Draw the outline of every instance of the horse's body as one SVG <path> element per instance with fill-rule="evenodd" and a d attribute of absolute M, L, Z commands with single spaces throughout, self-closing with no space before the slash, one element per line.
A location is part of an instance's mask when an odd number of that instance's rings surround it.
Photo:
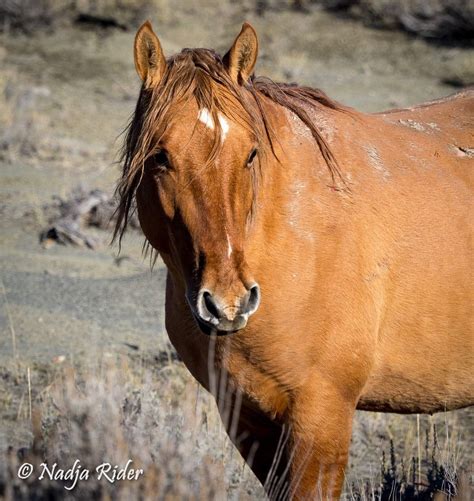
<path fill-rule="evenodd" d="M 413 108 L 372 115 L 307 101 L 302 105 L 336 159 L 345 187 L 329 175 L 325 151 L 299 117 L 266 94 L 259 101 L 274 137 L 272 152 L 259 159 L 259 180 L 251 185 L 254 192 L 251 223 L 240 221 L 238 213 L 252 202 L 241 198 L 245 180 L 232 176 L 231 163 L 253 143 L 230 114 L 220 138 L 222 150 L 205 169 L 199 169 L 200 192 L 181 199 L 187 189 L 196 188 L 195 178 L 173 173 L 181 189 L 173 192 L 173 210 L 168 196 L 172 181 L 157 180 L 144 168 L 135 187 L 141 225 L 150 243 L 160 252 L 169 270 L 166 295 L 166 326 L 171 340 L 187 367 L 203 386 L 218 394 L 219 373 L 226 372 L 227 405 L 219 405 L 225 421 L 235 406 L 241 405 L 239 420 L 232 436 L 244 457 L 253 456 L 252 469 L 273 495 L 285 484 L 276 481 L 289 471 L 288 493 L 299 498 L 314 494 L 334 498 L 340 493 L 350 442 L 352 417 L 356 409 L 405 413 L 432 412 L 474 404 L 472 313 L 472 179 L 474 164 L 474 91 L 466 91 L 449 98 Z M 258 281 L 262 302 L 248 323 L 229 336 L 204 336 L 193 303 L 201 296 L 188 293 L 194 280 L 218 297 L 215 303 L 233 305 L 232 299 L 224 301 L 227 291 L 238 297 L 242 282 L 250 292 Z M 205 140 L 214 123 L 202 121 L 202 109 L 193 101 L 177 110 L 175 123 L 160 134 L 173 166 L 205 166 L 211 142 Z M 273 460 L 281 439 L 281 459 Z M 241 403 L 231 395 L 243 395 Z M 232 74 L 232 52 L 228 70 Z"/>

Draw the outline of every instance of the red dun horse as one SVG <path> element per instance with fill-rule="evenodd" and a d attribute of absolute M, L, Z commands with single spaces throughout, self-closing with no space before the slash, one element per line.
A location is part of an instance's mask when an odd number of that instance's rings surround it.
<path fill-rule="evenodd" d="M 126 140 L 116 235 L 122 236 L 135 203 L 145 236 L 167 265 L 166 325 L 171 341 L 196 380 L 216 395 L 221 413 L 232 439 L 271 497 L 337 498 L 341 493 L 351 436 L 351 425 L 355 409 L 404 413 L 429 413 L 473 404 L 473 365 L 471 254 L 474 92 L 467 90 L 454 96 L 412 108 L 367 115 L 338 104 L 319 90 L 254 77 L 258 43 L 254 29 L 246 23 L 224 58 L 209 49 L 186 49 L 167 60 L 149 22 L 139 29 L 135 41 L 135 67 L 144 84 Z"/>

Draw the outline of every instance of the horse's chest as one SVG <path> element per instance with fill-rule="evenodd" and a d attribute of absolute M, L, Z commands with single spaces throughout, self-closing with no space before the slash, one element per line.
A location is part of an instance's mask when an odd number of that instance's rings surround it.
<path fill-rule="evenodd" d="M 225 353 L 220 360 L 220 367 L 227 373 L 232 385 L 241 392 L 258 404 L 261 409 L 271 417 L 284 416 L 289 403 L 292 385 L 291 377 L 294 367 L 283 367 L 271 359 L 271 350 L 263 353 L 256 349 L 246 349 L 239 344 Z"/>

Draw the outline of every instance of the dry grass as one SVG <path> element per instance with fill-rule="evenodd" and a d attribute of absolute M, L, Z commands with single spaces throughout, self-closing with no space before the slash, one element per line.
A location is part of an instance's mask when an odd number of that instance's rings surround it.
<path fill-rule="evenodd" d="M 51 499 L 63 499 L 71 482 L 39 480 L 35 474 L 27 481 L 19 480 L 16 475 L 19 465 L 26 461 L 33 464 L 36 472 L 41 471 L 41 462 L 69 469 L 78 458 L 83 469 L 87 468 L 92 472 L 89 481 L 79 482 L 72 492 L 74 499 L 245 499 L 262 497 L 262 490 L 224 432 L 214 404 L 206 393 L 199 389 L 182 365 L 177 363 L 165 363 L 159 368 L 146 366 L 142 361 L 123 358 L 118 360 L 111 359 L 92 371 L 68 367 L 57 369 L 50 383 L 34 391 L 31 426 L 33 437 L 31 448 L 26 452 L 20 449 L 20 456 L 10 453 L 0 486 L 4 499 L 32 499 L 38 493 Z M 129 459 L 133 460 L 132 468 L 142 468 L 146 473 L 136 481 L 118 481 L 114 483 L 95 479 L 94 468 L 104 462 L 124 466 Z M 24 406 L 19 418 L 28 421 L 28 405 Z"/>
<path fill-rule="evenodd" d="M 346 498 L 352 501 L 418 500 L 445 499 L 469 499 L 469 477 L 467 471 L 469 460 L 469 454 L 461 450 L 462 439 L 458 434 L 459 430 L 453 427 L 452 418 L 445 413 L 442 427 L 445 435 L 439 437 L 437 424 L 432 421 L 429 427 L 420 427 L 420 416 L 417 416 L 417 423 L 416 430 L 412 430 L 416 452 L 410 456 L 408 448 L 396 448 L 393 439 L 390 439 L 388 450 L 383 450 L 378 475 L 374 478 L 354 480 L 346 492 Z"/>
<path fill-rule="evenodd" d="M 17 397 L 4 401 L 16 417 L 17 426 L 26 426 L 32 431 L 31 447 L 16 452 L 11 450 L 0 472 L 0 499 L 35 499 L 38 495 L 52 499 L 94 499 L 262 499 L 264 495 L 261 487 L 225 434 L 213 400 L 191 377 L 170 351 L 160 362 L 140 358 L 108 356 L 100 365 L 92 368 L 81 362 L 74 367 L 61 360 L 52 368 L 17 367 L 16 385 L 10 386 Z M 413 419 L 381 414 L 359 413 L 355 425 L 351 461 L 345 496 L 347 500 L 431 499 L 436 492 L 455 493 L 464 467 L 470 451 L 461 449 L 464 439 L 453 414 L 440 415 L 435 419 Z M 73 482 L 38 480 L 36 473 L 27 480 L 18 480 L 16 473 L 23 462 L 33 463 L 36 472 L 41 471 L 41 462 L 67 469 L 71 467 L 77 458 L 81 466 L 93 472 L 87 481 L 79 481 L 71 492 L 64 489 Z M 93 469 L 104 462 L 124 466 L 129 459 L 133 460 L 132 468 L 142 468 L 146 474 L 136 481 L 119 481 L 112 483 L 97 479 Z M 369 451 L 371 447 L 377 448 L 378 454 Z"/>

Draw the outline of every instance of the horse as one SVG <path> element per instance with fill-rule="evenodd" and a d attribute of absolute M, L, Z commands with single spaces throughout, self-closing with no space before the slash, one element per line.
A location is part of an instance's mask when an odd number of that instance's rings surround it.
<path fill-rule="evenodd" d="M 115 238 L 121 238 L 135 209 L 150 250 L 161 256 L 167 268 L 165 324 L 171 342 L 195 379 L 215 395 L 227 432 L 271 497 L 336 499 L 341 495 L 351 439 L 351 425 L 356 409 L 400 413 L 429 413 L 460 408 L 474 404 L 471 264 L 474 91 L 468 89 L 449 97 L 409 108 L 369 114 L 342 105 L 316 89 L 254 76 L 259 45 L 256 31 L 246 22 L 224 58 L 211 49 L 185 49 L 167 59 L 149 21 L 139 28 L 134 41 L 134 62 L 142 84 L 136 108 L 128 127 L 123 152 L 123 173 L 117 185 L 118 201 Z"/>

